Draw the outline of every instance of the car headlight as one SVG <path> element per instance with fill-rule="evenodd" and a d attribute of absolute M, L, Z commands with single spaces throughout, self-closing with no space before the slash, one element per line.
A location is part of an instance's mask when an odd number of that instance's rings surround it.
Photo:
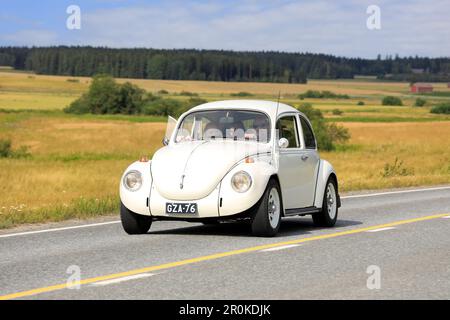
<path fill-rule="evenodd" d="M 142 185 L 142 176 L 140 172 L 138 171 L 133 170 L 126 173 L 123 179 L 123 185 L 130 191 L 135 191 L 139 190 Z"/>
<path fill-rule="evenodd" d="M 247 172 L 243 171 L 238 171 L 240 172 L 235 173 L 232 178 L 231 180 L 231 184 L 234 190 L 241 193 L 248 191 L 252 184 L 252 180 L 250 176 Z"/>

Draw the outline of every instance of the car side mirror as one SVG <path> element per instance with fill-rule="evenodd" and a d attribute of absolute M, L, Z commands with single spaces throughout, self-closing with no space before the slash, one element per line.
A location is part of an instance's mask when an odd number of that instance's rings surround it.
<path fill-rule="evenodd" d="M 280 149 L 288 148 L 289 144 L 289 141 L 285 138 L 280 138 L 278 142 L 278 145 Z"/>
<path fill-rule="evenodd" d="M 163 138 L 162 143 L 165 147 L 166 146 L 169 144 L 169 139 L 165 138 Z"/>

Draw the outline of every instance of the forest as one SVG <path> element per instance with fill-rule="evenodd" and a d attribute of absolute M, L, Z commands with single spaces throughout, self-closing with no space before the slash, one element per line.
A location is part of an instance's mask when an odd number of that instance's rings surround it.
<path fill-rule="evenodd" d="M 350 79 L 357 75 L 372 76 L 382 79 L 401 81 L 450 81 L 450 58 L 440 58 L 387 56 L 382 58 L 380 54 L 376 59 L 350 58 L 322 54 L 275 52 L 245 52 L 214 50 L 172 49 L 118 49 L 102 47 L 74 46 L 57 46 L 53 47 L 0 47 L 0 66 L 9 66 L 19 70 L 31 71 L 38 74 L 76 76 L 92 76 L 100 73 L 122 78 L 223 81 L 301 83 L 306 83 L 307 79 Z"/>

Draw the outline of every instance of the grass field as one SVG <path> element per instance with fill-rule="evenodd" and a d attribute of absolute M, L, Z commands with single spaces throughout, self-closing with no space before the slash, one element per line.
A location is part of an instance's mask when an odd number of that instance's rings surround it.
<path fill-rule="evenodd" d="M 0 71 L 0 110 L 0 139 L 10 138 L 14 149 L 24 145 L 29 147 L 30 157 L 16 159 L 12 158 L 0 159 L 0 229 L 20 224 L 87 217 L 118 212 L 118 185 L 121 174 L 128 164 L 144 154 L 150 156 L 160 147 L 165 128 L 164 119 L 158 117 L 113 115 L 109 116 L 86 115 L 78 116 L 65 114 L 60 110 L 88 89 L 89 78 L 56 77 Z M 152 93 L 164 89 L 170 92 L 169 96 L 179 99 L 187 98 L 178 95 L 182 90 L 198 93 L 200 97 L 210 100 L 231 99 L 230 93 L 245 91 L 255 95 L 251 98 L 274 99 L 281 90 L 282 101 L 296 105 L 307 102 L 323 111 L 328 121 L 335 121 L 349 128 L 353 138 L 345 145 L 339 146 L 336 151 L 320 153 L 322 157 L 331 161 L 337 170 L 342 191 L 439 184 L 450 183 L 450 116 L 429 114 L 429 107 L 435 102 L 450 98 L 445 95 L 426 97 L 428 104 L 423 108 L 411 107 L 416 97 L 408 94 L 408 83 L 349 81 L 310 81 L 307 85 L 254 83 L 234 83 L 181 81 L 131 80 Z M 315 90 L 326 90 L 350 95 L 350 99 L 306 99 L 302 101 L 295 96 L 310 89 Z M 380 105 L 381 97 L 392 94 L 400 96 L 406 105 L 402 107 L 386 107 Z M 339 109 L 344 112 L 338 116 L 332 114 L 332 109 Z M 447 90 L 444 85 L 436 85 L 440 92 Z M 357 101 L 364 101 L 365 106 L 358 106 Z"/>

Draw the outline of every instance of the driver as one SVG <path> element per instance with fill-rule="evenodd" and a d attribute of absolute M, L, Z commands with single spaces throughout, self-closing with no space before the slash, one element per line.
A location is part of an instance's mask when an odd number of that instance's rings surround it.
<path fill-rule="evenodd" d="M 212 121 L 207 124 L 206 125 L 203 132 L 204 140 L 218 139 L 222 139 L 223 137 L 222 131 L 218 124 L 216 122 Z"/>

